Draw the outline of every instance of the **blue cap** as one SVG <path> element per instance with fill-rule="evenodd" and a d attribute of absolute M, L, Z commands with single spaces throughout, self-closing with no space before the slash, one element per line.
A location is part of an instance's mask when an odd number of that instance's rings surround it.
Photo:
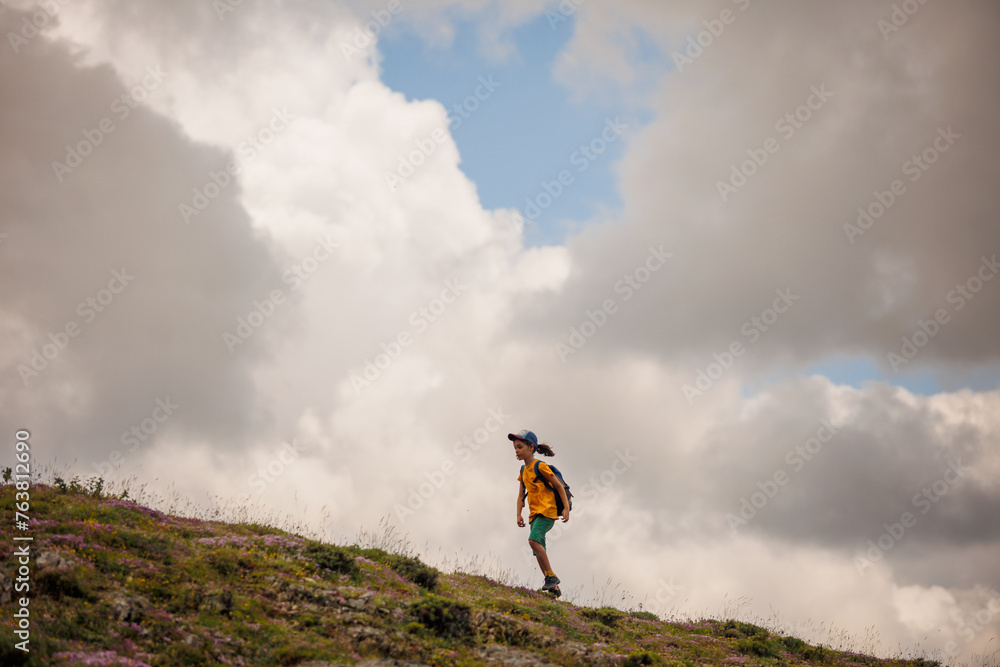
<path fill-rule="evenodd" d="M 508 439 L 512 441 L 516 440 L 520 440 L 528 442 L 533 445 L 533 447 L 537 448 L 538 442 L 536 435 L 530 430 L 525 429 L 516 434 L 508 434 Z"/>

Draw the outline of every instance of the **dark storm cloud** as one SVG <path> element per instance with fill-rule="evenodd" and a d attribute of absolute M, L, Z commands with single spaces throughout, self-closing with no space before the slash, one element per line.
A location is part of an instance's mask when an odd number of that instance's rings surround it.
<path fill-rule="evenodd" d="M 196 202 L 205 209 L 186 223 L 179 205 L 195 205 L 195 188 L 202 192 L 232 156 L 190 142 L 175 123 L 152 112 L 142 103 L 171 73 L 150 62 L 141 80 L 124 84 L 108 66 L 82 67 L 68 49 L 39 34 L 18 50 L 0 49 L 4 101 L 0 108 L 0 205 L 6 237 L 0 249 L 0 302 L 5 332 L 0 417 L 4 429 L 29 428 L 49 453 L 99 460 L 118 447 L 121 433 L 151 416 L 187 437 L 232 447 L 248 429 L 259 424 L 249 369 L 268 350 L 268 341 L 282 326 L 272 322 L 231 353 L 222 338 L 281 282 L 266 240 L 254 232 L 239 202 L 239 182 L 208 189 L 216 197 Z M 20 30 L 24 14 L 0 8 L 0 33 Z M 157 398 L 176 407 L 157 409 Z"/>
<path fill-rule="evenodd" d="M 647 496 L 676 512 L 710 510 L 725 519 L 714 528 L 803 545 L 816 545 L 851 556 L 867 554 L 872 542 L 882 546 L 866 559 L 906 563 L 907 580 L 923 584 L 940 583 L 934 568 L 929 568 L 923 554 L 945 549 L 969 552 L 1000 547 L 1000 492 L 979 472 L 997 465 L 995 431 L 956 420 L 950 406 L 934 398 L 910 397 L 886 384 L 871 384 L 863 391 L 827 392 L 817 379 L 786 383 L 761 400 L 749 417 L 711 429 L 704 439 L 704 448 L 678 465 L 685 472 Z M 997 572 L 991 567 L 975 574 L 966 569 L 964 579 L 986 581 Z M 693 483 L 685 480 L 693 469 L 712 472 Z M 983 399 L 995 405 L 997 397 L 992 393 Z"/>
<path fill-rule="evenodd" d="M 631 149 L 620 170 L 626 225 L 596 227 L 570 242 L 576 266 L 570 282 L 557 299 L 538 304 L 538 329 L 554 342 L 621 277 L 634 269 L 648 243 L 665 243 L 674 254 L 669 271 L 651 280 L 630 308 L 589 345 L 591 353 L 627 345 L 689 367 L 704 366 L 734 341 L 749 347 L 739 364 L 747 372 L 772 373 L 776 364 L 805 365 L 838 354 L 867 355 L 891 371 L 931 366 L 965 368 L 1000 361 L 996 332 L 1000 327 L 1000 201 L 995 194 L 1000 181 L 1000 130 L 989 112 L 1000 104 L 1000 7 L 991 2 L 926 4 L 896 32 L 879 27 L 893 10 L 881 3 L 754 3 L 742 11 L 732 4 L 735 19 L 690 63 L 680 62 L 663 80 L 656 121 L 629 139 Z M 711 11 L 684 4 L 638 5 L 665 55 L 686 53 L 687 39 L 706 29 L 691 17 L 715 18 Z M 797 295 L 794 307 L 765 330 L 748 324 L 770 307 L 779 288 Z M 911 362 L 901 351 L 914 334 L 921 345 Z M 926 341 L 919 324 L 938 330 Z"/>

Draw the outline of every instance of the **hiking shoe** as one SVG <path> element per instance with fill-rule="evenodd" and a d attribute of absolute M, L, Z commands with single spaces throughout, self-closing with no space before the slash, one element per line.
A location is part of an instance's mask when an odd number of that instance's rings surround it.
<path fill-rule="evenodd" d="M 558 586 L 555 587 L 544 591 L 545 592 L 552 595 L 553 597 L 557 597 L 557 598 L 561 596 L 561 592 Z"/>
<path fill-rule="evenodd" d="M 542 589 L 546 591 L 558 591 L 558 586 L 560 582 L 559 577 L 552 575 L 554 576 L 546 576 Z"/>

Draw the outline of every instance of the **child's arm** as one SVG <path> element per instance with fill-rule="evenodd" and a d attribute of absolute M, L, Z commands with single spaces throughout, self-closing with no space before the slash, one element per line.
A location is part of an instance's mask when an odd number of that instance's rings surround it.
<path fill-rule="evenodd" d="M 517 499 L 517 524 L 520 528 L 525 526 L 522 514 L 526 490 L 522 481 L 520 484 Z"/>
<path fill-rule="evenodd" d="M 569 501 L 565 491 L 565 489 L 558 477 L 549 471 L 549 472 L 542 471 L 550 485 L 551 485 L 560 496 L 563 504 L 563 509 L 562 518 L 563 522 L 568 522 L 570 514 Z"/>

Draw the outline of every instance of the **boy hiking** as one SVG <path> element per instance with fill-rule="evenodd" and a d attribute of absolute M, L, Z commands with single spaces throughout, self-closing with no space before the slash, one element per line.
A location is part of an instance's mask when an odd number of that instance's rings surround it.
<path fill-rule="evenodd" d="M 561 593 L 559 586 L 560 581 L 552 569 L 545 548 L 545 534 L 552 528 L 561 508 L 562 522 L 568 522 L 570 515 L 570 504 L 564 485 L 548 464 L 534 460 L 535 452 L 551 457 L 555 454 L 547 444 L 539 444 L 534 433 L 528 430 L 523 430 L 516 434 L 509 434 L 508 438 L 512 441 L 516 458 L 524 462 L 518 477 L 520 486 L 517 498 L 517 526 L 525 527 L 522 513 L 525 497 L 527 496 L 531 529 L 528 542 L 545 577 L 542 589 L 558 597 Z M 557 509 L 557 497 L 560 502 Z"/>

